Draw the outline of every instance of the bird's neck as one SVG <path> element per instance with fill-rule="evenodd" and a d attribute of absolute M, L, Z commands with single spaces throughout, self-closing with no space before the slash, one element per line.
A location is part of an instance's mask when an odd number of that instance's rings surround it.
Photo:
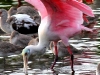
<path fill-rule="evenodd" d="M 11 33 L 9 24 L 6 22 L 8 16 L 7 12 L 3 12 L 2 14 L 3 14 L 1 17 L 1 21 L 0 26 L 3 31 L 7 33 Z"/>
<path fill-rule="evenodd" d="M 44 41 L 46 42 L 40 41 L 39 42 L 37 45 L 33 46 L 33 50 L 30 52 L 34 55 L 43 55 L 46 51 L 46 47 L 48 47 L 49 43 L 49 41 Z"/>
<path fill-rule="evenodd" d="M 7 12 L 3 12 L 2 14 L 3 14 L 1 17 L 1 24 L 5 24 L 8 16 Z"/>
<path fill-rule="evenodd" d="M 36 44 L 33 48 L 32 54 L 33 53 L 35 52 L 33 51 L 43 54 L 41 53 L 45 53 L 43 52 L 47 49 L 45 48 L 48 47 L 50 42 L 48 38 L 48 34 L 47 36 L 48 32 L 49 23 L 48 25 L 49 21 L 49 16 L 46 17 L 42 20 L 40 25 L 38 29 L 38 33 L 39 41 L 37 46 Z M 37 54 L 36 52 L 35 54 Z"/>

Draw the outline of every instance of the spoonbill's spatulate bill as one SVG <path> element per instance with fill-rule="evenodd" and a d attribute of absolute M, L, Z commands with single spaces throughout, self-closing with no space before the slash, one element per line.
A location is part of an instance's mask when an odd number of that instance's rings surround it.
<path fill-rule="evenodd" d="M 26 60 L 28 59 L 29 55 L 33 54 L 35 55 L 39 55 L 44 53 L 44 49 L 49 46 L 50 41 L 53 41 L 54 42 L 55 50 L 55 57 L 56 55 L 53 65 L 51 67 L 52 70 L 53 68 L 56 63 L 58 55 L 57 44 L 58 41 L 61 40 L 62 40 L 62 41 L 66 47 L 71 57 L 71 67 L 72 71 L 74 71 L 73 64 L 73 54 L 69 46 L 69 41 L 68 43 L 69 38 L 70 38 L 79 33 L 83 30 L 89 31 L 92 32 L 92 29 L 87 28 L 82 25 L 83 23 L 83 13 L 89 16 L 93 17 L 94 15 L 91 8 L 84 4 L 75 0 L 24 0 L 27 2 L 31 4 L 36 7 L 36 9 L 40 12 L 41 16 L 41 23 L 38 30 L 39 39 L 39 43 L 36 45 L 30 45 L 26 47 L 25 46 L 25 50 L 24 48 L 22 52 L 24 62 L 24 69 L 26 74 L 27 72 L 27 67 L 25 67 L 27 65 L 27 61 Z"/>

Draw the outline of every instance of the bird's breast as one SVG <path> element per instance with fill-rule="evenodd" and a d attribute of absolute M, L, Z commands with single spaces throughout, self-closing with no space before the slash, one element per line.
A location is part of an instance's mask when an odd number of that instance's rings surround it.
<path fill-rule="evenodd" d="M 51 26 L 51 20 L 50 16 L 48 16 L 46 17 L 42 20 L 40 25 L 38 31 L 39 36 L 41 36 L 45 38 L 45 39 L 54 40 L 58 40 L 59 39 L 56 32 L 54 31 L 52 31 Z"/>

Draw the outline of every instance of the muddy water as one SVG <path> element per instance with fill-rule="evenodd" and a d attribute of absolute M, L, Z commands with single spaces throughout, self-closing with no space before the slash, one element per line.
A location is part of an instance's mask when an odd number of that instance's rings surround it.
<path fill-rule="evenodd" d="M 95 41 L 90 41 L 89 38 L 83 38 L 80 40 L 75 40 L 71 39 L 70 42 L 72 45 L 80 51 L 82 51 L 82 53 L 78 54 L 77 54 L 73 57 L 75 58 L 74 61 L 74 65 L 75 73 L 73 73 L 71 72 L 70 63 L 70 57 L 68 56 L 62 59 L 63 58 L 60 58 L 54 68 L 54 71 L 52 71 L 51 72 L 50 67 L 53 62 L 54 57 L 51 50 L 47 50 L 47 51 L 44 55 L 40 57 L 36 56 L 31 56 L 29 59 L 29 63 L 28 61 L 29 66 L 28 71 L 28 75 L 95 75 L 96 73 L 96 69 L 97 65 L 100 61 L 100 50 L 99 52 L 100 48 L 99 47 L 100 43 L 99 40 L 100 42 L 99 34 Z M 23 72 L 23 62 L 22 57 L 19 53 L 19 55 L 13 55 L 6 57 L 0 57 L 0 75 L 26 75 Z M 10 1 L 5 0 L 4 1 L 0 1 L 0 8 L 3 8 L 8 9 L 13 5 L 17 5 L 17 4 L 16 0 L 8 0 Z M 100 2 L 99 0 L 95 0 L 94 4 L 90 6 L 92 7 L 94 12 L 96 15 L 100 15 Z M 98 19 L 98 25 L 94 27 L 98 28 L 100 27 L 100 23 Z M 9 38 L 8 36 L 7 38 Z"/>

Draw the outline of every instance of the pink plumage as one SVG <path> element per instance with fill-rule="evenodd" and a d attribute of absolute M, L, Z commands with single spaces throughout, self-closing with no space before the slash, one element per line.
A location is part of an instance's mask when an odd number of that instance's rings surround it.
<path fill-rule="evenodd" d="M 50 23 L 55 23 L 50 25 L 56 25 L 52 27 L 54 27 L 58 25 L 66 26 L 75 25 L 75 23 L 80 24 L 80 26 L 83 22 L 83 16 L 82 18 L 83 14 L 81 13 L 85 12 L 84 13 L 92 17 L 94 16 L 92 11 L 91 8 L 82 3 L 75 0 L 35 0 L 37 1 L 33 0 L 24 0 L 27 2 L 35 6 L 39 11 L 41 13 L 42 19 L 47 16 L 50 15 L 52 19 L 52 22 Z M 53 18 L 52 16 L 53 14 Z M 72 22 L 73 20 L 73 24 Z"/>
<path fill-rule="evenodd" d="M 93 17 L 94 16 L 92 11 L 91 8 L 84 4 L 75 0 L 24 0 L 31 4 L 35 6 L 38 10 L 39 11 L 40 11 L 42 17 L 42 21 L 45 17 L 49 16 L 50 20 L 49 22 L 50 22 L 49 30 L 56 33 L 60 38 L 62 41 L 63 39 L 62 35 L 66 37 L 67 36 L 68 38 L 71 37 L 78 32 L 80 32 L 82 30 L 92 31 L 92 30 L 81 25 L 82 23 L 83 25 L 83 12 L 88 15 Z M 64 44 L 67 46 L 67 43 Z M 65 33 L 66 34 L 63 34 L 61 33 Z M 70 33 L 66 33 L 69 32 L 70 31 Z"/>
<path fill-rule="evenodd" d="M 30 50 L 31 53 L 35 53 L 33 52 L 37 49 L 36 48 L 40 50 L 37 50 L 41 52 L 43 49 L 45 47 L 50 44 L 48 43 L 51 41 L 55 42 L 54 43 L 55 48 L 56 56 L 54 63 L 51 68 L 53 69 L 54 66 L 57 60 L 58 55 L 57 50 L 57 41 L 62 40 L 62 41 L 64 44 L 68 49 L 68 51 L 71 56 L 71 67 L 72 71 L 74 71 L 73 68 L 73 54 L 69 47 L 69 43 L 68 42 L 69 38 L 70 38 L 79 33 L 83 30 L 90 31 L 92 32 L 92 29 L 87 28 L 82 25 L 83 23 L 83 13 L 92 17 L 94 16 L 94 15 L 91 8 L 84 4 L 75 0 L 24 0 L 27 2 L 31 4 L 37 8 L 40 13 L 42 18 L 41 23 L 38 30 L 39 40 L 39 44 L 36 46 L 27 46 L 23 51 L 23 52 L 27 52 L 27 50 Z"/>

